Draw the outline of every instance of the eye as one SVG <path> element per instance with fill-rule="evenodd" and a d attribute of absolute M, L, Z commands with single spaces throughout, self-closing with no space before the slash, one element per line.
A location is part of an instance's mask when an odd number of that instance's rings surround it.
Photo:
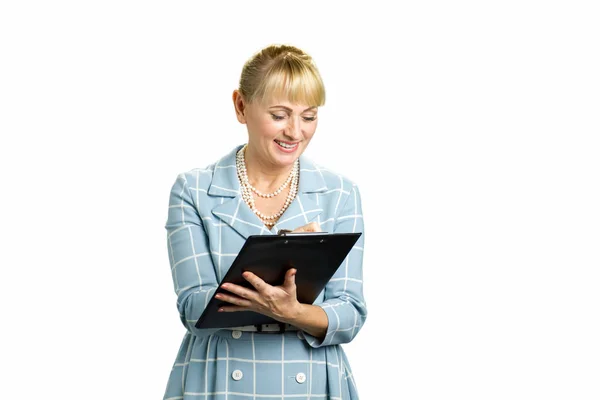
<path fill-rule="evenodd" d="M 316 116 L 312 117 L 303 117 L 304 120 L 308 122 L 311 122 L 316 120 Z"/>
<path fill-rule="evenodd" d="M 272 114 L 271 115 L 273 119 L 274 120 L 278 121 L 284 119 L 285 117 L 283 116 Z"/>

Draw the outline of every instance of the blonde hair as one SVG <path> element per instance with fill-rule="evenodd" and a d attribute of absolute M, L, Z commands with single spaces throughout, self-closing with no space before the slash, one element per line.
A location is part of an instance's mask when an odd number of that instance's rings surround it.
<path fill-rule="evenodd" d="M 270 45 L 257 52 L 244 64 L 239 83 L 239 90 L 244 98 L 248 103 L 259 102 L 263 104 L 271 100 L 287 100 L 295 104 L 306 104 L 312 106 L 321 106 L 325 104 L 325 88 L 319 72 L 311 56 L 296 47 L 288 45 Z"/>

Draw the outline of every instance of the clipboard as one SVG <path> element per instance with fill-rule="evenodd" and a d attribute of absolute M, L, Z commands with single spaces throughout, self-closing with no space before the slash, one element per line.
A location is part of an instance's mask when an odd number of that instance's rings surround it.
<path fill-rule="evenodd" d="M 297 298 L 300 303 L 312 304 L 352 249 L 362 233 L 339 233 L 311 232 L 293 233 L 287 230 L 280 230 L 277 235 L 251 235 L 247 239 L 195 325 L 199 329 L 236 327 L 250 325 L 278 323 L 275 319 L 252 311 L 228 312 L 217 312 L 222 305 L 232 305 L 214 297 L 219 293 L 232 293 L 220 288 L 220 284 L 227 282 L 254 289 L 250 283 L 243 278 L 242 272 L 251 271 L 266 282 L 275 286 L 283 284 L 286 271 L 293 267 L 297 270 L 295 280 L 297 288 Z"/>

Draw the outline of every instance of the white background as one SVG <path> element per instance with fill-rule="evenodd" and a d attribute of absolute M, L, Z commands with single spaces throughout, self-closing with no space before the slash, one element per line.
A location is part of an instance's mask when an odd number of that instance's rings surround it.
<path fill-rule="evenodd" d="M 231 98 L 244 62 L 256 51 L 273 42 L 297 45 L 313 56 L 326 84 L 328 102 L 320 111 L 320 125 L 307 153 L 313 160 L 351 178 L 361 189 L 366 229 L 364 276 L 369 318 L 354 342 L 345 345 L 362 399 L 600 399 L 600 217 L 599 206 L 600 15 L 589 1 L 479 1 L 382 3 L 284 2 L 213 2 L 101 1 L 6 2 L 0 6 L 1 257 L 0 261 L 2 398 L 121 399 L 160 399 L 184 331 L 178 317 L 167 255 L 165 224 L 169 190 L 179 172 L 207 165 L 246 140 L 246 129 L 236 121 Z"/>

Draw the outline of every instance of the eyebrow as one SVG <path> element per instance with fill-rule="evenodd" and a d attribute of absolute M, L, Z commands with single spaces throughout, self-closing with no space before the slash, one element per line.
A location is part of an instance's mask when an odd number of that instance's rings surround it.
<path fill-rule="evenodd" d="M 276 105 L 274 106 L 269 107 L 269 109 L 274 108 L 282 108 L 290 112 L 294 111 L 290 108 L 282 105 Z M 308 108 L 301 112 L 303 112 L 308 111 L 313 109 L 317 109 L 317 107 L 315 106 Z"/>

